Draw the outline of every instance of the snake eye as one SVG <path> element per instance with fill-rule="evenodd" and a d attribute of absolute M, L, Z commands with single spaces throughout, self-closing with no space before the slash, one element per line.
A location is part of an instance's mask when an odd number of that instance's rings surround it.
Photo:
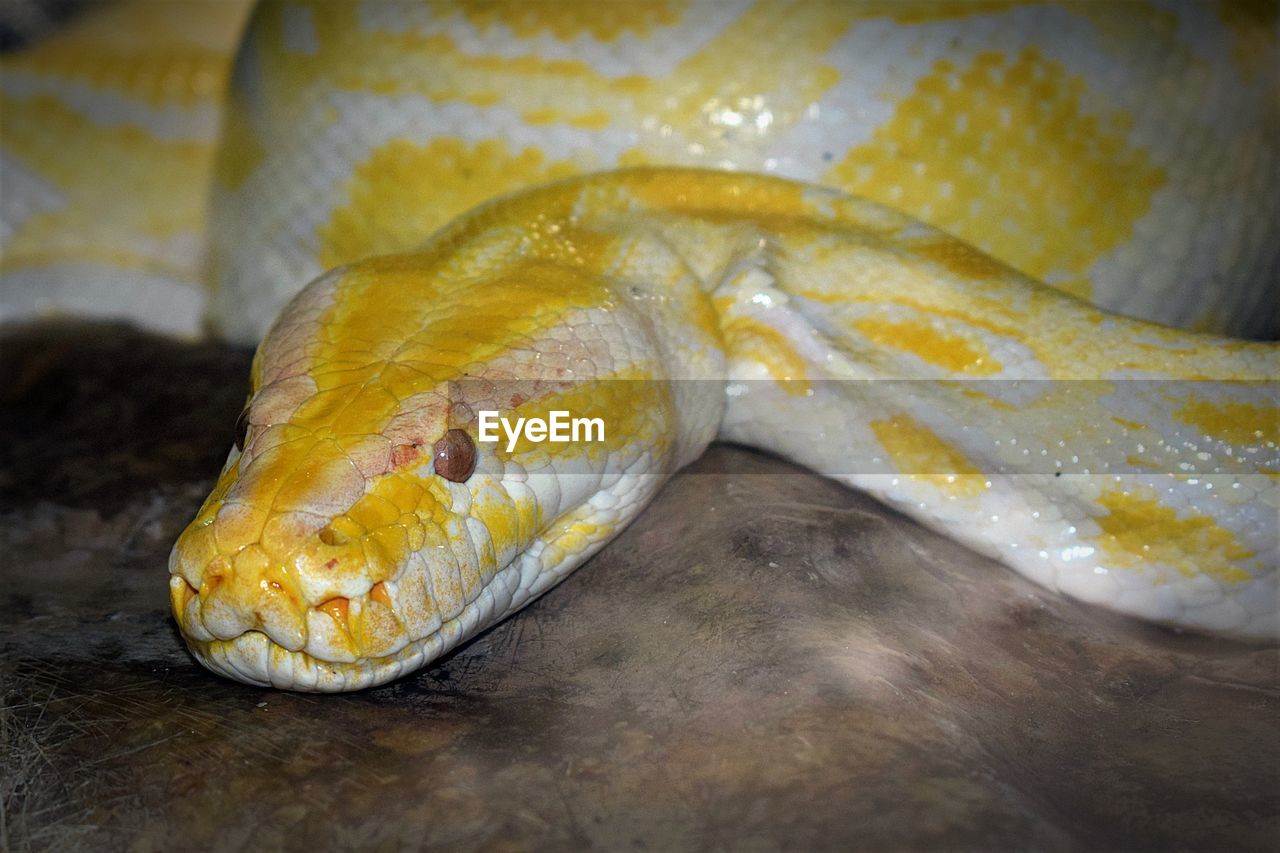
<path fill-rule="evenodd" d="M 247 437 L 247 433 L 249 425 L 249 416 L 250 408 L 247 402 L 236 420 L 234 431 L 235 445 L 238 450 L 243 453 Z"/>
<path fill-rule="evenodd" d="M 473 473 L 476 463 L 475 447 L 471 438 L 465 431 L 458 429 L 449 429 L 433 448 L 435 472 L 446 479 L 455 482 L 465 482 Z"/>

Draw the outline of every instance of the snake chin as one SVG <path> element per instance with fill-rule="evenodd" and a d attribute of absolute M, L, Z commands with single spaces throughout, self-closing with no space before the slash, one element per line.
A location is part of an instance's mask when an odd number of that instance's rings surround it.
<path fill-rule="evenodd" d="M 235 680 L 258 686 L 307 692 L 335 692 L 357 690 L 382 684 L 417 668 L 435 655 L 422 644 L 414 644 L 393 655 L 378 659 L 364 659 L 353 662 L 319 660 L 305 651 L 294 651 L 281 646 L 259 630 L 249 630 L 229 640 L 198 641 L 186 635 L 187 646 L 195 657 L 209 670 Z"/>
<path fill-rule="evenodd" d="M 198 641 L 186 635 L 187 646 L 195 657 L 209 670 L 229 678 L 254 685 L 305 692 L 345 692 L 378 686 L 421 667 L 453 645 L 441 634 L 413 643 L 394 654 L 379 658 L 350 661 L 329 661 L 318 659 L 305 651 L 294 651 L 281 646 L 259 630 L 249 630 L 229 640 Z"/>

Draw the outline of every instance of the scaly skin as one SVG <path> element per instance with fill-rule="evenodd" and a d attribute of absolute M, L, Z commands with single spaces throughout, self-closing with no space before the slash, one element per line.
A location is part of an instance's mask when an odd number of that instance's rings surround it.
<path fill-rule="evenodd" d="M 6 176 L 0 218 L 0 319 L 57 309 L 127 318 L 168 332 L 195 333 L 204 321 L 240 343 L 256 344 L 287 299 L 324 270 L 372 255 L 414 249 L 434 230 L 485 199 L 577 173 L 643 164 L 695 166 L 770 173 L 830 186 L 881 202 L 950 232 L 1027 274 L 1114 311 L 1202 331 L 1273 338 L 1280 334 L 1280 303 L 1271 295 L 1280 272 L 1280 97 L 1280 49 L 1275 4 L 1240 2 L 1166 4 L 1001 0 L 734 0 L 607 3 L 445 0 L 403 2 L 270 0 L 259 5 L 242 35 L 247 0 L 127 0 L 88 9 L 57 36 L 0 57 L 0 164 Z"/>
<path fill-rule="evenodd" d="M 263 2 L 252 14 L 241 3 L 193 0 L 95 7 L 53 38 L 0 58 L 0 320 L 62 310 L 128 318 L 171 333 L 193 334 L 202 321 L 231 340 L 256 343 L 286 304 L 256 363 L 248 440 L 173 553 L 173 607 L 197 656 L 232 677 L 310 690 L 375 684 L 424 662 L 550 587 L 630 520 L 665 478 L 716 436 L 768 449 L 869 492 L 1064 593 L 1164 623 L 1249 638 L 1276 636 L 1277 360 L 1275 345 L 1173 331 L 1105 311 L 1221 334 L 1276 336 L 1280 179 L 1277 19 L 1268 6 L 916 1 L 607 4 Z M 431 446 L 450 428 L 474 431 L 474 413 L 488 403 L 506 415 L 562 408 L 608 421 L 604 445 L 479 446 L 479 467 L 461 484 L 432 473 Z M 634 165 L 702 167 L 777 174 L 810 184 L 662 168 L 547 185 L 570 176 Z M 454 221 L 475 205 L 520 190 L 532 192 Z"/>
<path fill-rule="evenodd" d="M 825 189 L 763 177 L 694 170 L 642 169 L 578 178 L 496 202 L 451 225 L 418 253 L 383 257 L 337 269 L 312 283 L 288 306 L 258 351 L 245 452 L 232 454 L 215 490 L 173 551 L 173 609 L 193 651 L 209 668 L 241 680 L 302 690 L 356 690 L 418 667 L 550 589 L 630 521 L 669 476 L 718 437 L 763 447 L 857 486 L 1047 584 L 1077 597 L 1167 623 L 1251 637 L 1276 633 L 1277 412 L 1270 378 L 1280 370 L 1280 348 L 1187 333 L 1102 313 L 1013 272 L 958 241 L 890 210 Z M 608 426 L 604 443 L 478 445 L 477 471 L 462 484 L 437 475 L 428 449 L 450 428 L 476 433 L 475 411 L 543 415 L 557 409 L 601 417 Z"/>

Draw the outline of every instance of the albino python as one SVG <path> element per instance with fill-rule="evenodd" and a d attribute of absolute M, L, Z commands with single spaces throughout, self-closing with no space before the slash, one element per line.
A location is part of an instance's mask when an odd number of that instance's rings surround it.
<path fill-rule="evenodd" d="M 559 3 L 427 0 L 413 3 L 267 2 L 247 16 L 239 4 L 137 2 L 92 9 L 0 61 L 3 319 L 66 311 L 123 317 L 161 331 L 193 335 L 203 322 L 231 341 L 260 342 L 238 440 L 212 493 L 172 550 L 171 606 L 190 649 L 210 669 L 246 682 L 321 692 L 369 687 L 415 669 L 545 593 L 631 522 L 669 476 L 717 438 L 765 449 L 856 487 L 1067 595 L 1172 626 L 1262 640 L 1278 636 L 1279 346 L 1278 321 L 1280 70 L 1275 4 L 924 2 Z M 603 440 L 481 442 L 479 412 L 516 419 L 562 410 L 603 421 Z"/>

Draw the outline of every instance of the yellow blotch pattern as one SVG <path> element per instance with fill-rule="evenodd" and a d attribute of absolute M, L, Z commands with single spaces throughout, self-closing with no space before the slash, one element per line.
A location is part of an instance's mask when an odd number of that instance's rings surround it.
<path fill-rule="evenodd" d="M 906 414 L 901 414 L 888 419 L 871 421 L 869 425 L 894 464 L 902 474 L 928 482 L 953 495 L 960 496 L 975 496 L 989 487 L 987 479 L 960 450 Z"/>
<path fill-rule="evenodd" d="M 752 361 L 763 365 L 773 379 L 781 383 L 784 391 L 793 395 L 804 395 L 811 389 L 807 361 L 794 347 L 788 338 L 776 329 L 749 317 L 729 317 L 722 321 L 721 332 L 731 358 Z"/>
<path fill-rule="evenodd" d="M 372 490 L 364 495 L 345 513 L 334 518 L 329 526 L 351 540 L 344 547 L 331 548 L 307 539 L 308 556 L 315 560 L 318 553 L 331 554 L 348 564 L 341 567 L 348 571 L 368 567 L 365 576 L 372 582 L 393 578 L 411 552 L 423 546 L 425 524 L 437 529 L 444 522 L 449 503 L 447 492 L 438 480 L 411 476 L 397 472 L 378 478 Z"/>
<path fill-rule="evenodd" d="M 708 180 L 705 174 L 696 170 L 660 169 L 656 170 L 638 170 L 625 177 L 627 192 L 644 205 L 657 210 L 685 214 L 693 214 L 710 221 L 726 221 L 742 223 L 750 219 L 769 229 L 788 230 L 788 220 L 795 220 L 797 225 L 814 214 L 814 208 L 805 200 L 806 186 L 800 183 L 781 180 L 755 180 L 751 175 L 731 180 L 715 178 Z"/>
<path fill-rule="evenodd" d="M 318 230 L 321 266 L 328 268 L 373 255 L 387 254 L 414 248 L 438 228 L 475 205 L 519 188 L 567 176 L 576 171 L 568 162 L 549 162 L 536 147 L 512 153 L 502 140 L 485 140 L 473 145 L 455 138 L 439 138 L 425 144 L 396 139 L 376 149 L 365 161 L 356 167 L 346 186 L 347 203 L 333 212 L 329 222 Z"/>
<path fill-rule="evenodd" d="M 315 363 L 320 366 L 348 365 L 341 375 L 316 377 L 318 388 L 382 390 L 389 398 L 373 400 L 372 411 L 347 413 L 360 419 L 361 434 L 377 433 L 383 425 L 377 417 L 391 415 L 398 401 L 462 376 L 462 368 L 508 352 L 516 341 L 527 341 L 560 321 L 572 307 L 607 304 L 609 294 L 605 282 L 559 265 L 534 260 L 517 263 L 480 287 L 469 277 L 438 275 L 442 259 L 430 254 L 378 258 L 353 267 L 341 286 L 343 291 L 325 322 Z M 361 352 L 352 342 L 386 342 L 381 350 Z M 396 312 L 377 310 L 386 303 L 400 306 Z M 306 418 L 306 405 L 294 419 Z"/>
<path fill-rule="evenodd" d="M 0 97 L 5 150 L 62 191 L 64 199 L 58 209 L 31 217 L 19 228 L 5 248 L 3 268 L 50 261 L 94 260 L 122 266 L 155 266 L 141 240 L 169 238 L 182 233 L 200 234 L 205 222 L 204 196 L 188 188 L 205 186 L 212 167 L 214 145 L 210 142 L 159 140 L 135 125 L 103 126 L 89 120 L 51 96 L 39 96 L 26 101 Z M 195 275 L 193 270 L 181 270 L 177 273 Z"/>
<path fill-rule="evenodd" d="M 1166 182 L 1164 172 L 1126 143 L 1127 119 L 1123 114 L 1101 117 L 1082 113 L 1079 103 L 1086 84 L 1030 48 L 1011 61 L 995 52 L 979 54 L 967 69 L 958 69 L 950 60 L 939 60 L 868 143 L 854 147 L 824 176 L 824 180 L 907 212 L 947 230 L 1022 271 L 1087 298 L 1086 270 L 1092 263 L 1129 237 L 1135 222 L 1148 210 L 1152 194 Z"/>
<path fill-rule="evenodd" d="M 257 59 L 263 74 L 261 87 L 269 104 L 284 105 L 306 103 L 303 91 L 330 88 L 387 95 L 415 93 L 441 102 L 462 101 L 481 106 L 508 104 L 532 124 L 561 123 L 590 130 L 608 126 L 651 127 L 638 149 L 621 158 L 623 165 L 669 162 L 716 164 L 723 160 L 752 161 L 840 80 L 835 68 L 815 62 L 852 26 L 857 16 L 851 3 L 758 4 L 744 11 L 665 77 L 608 76 L 581 60 L 545 59 L 530 52 L 515 57 L 480 55 L 463 49 L 449 36 L 408 32 L 366 32 L 353 5 L 297 0 L 289 7 L 309 13 L 315 51 L 288 50 L 282 4 L 262 6 L 255 21 Z M 564 19 L 576 27 L 592 27 L 597 13 L 579 4 L 476 4 L 463 12 L 479 21 Z M 633 16 L 660 23 L 669 17 L 652 11 L 657 7 L 607 2 L 599 6 L 601 32 L 635 25 Z M 575 163 L 578 172 L 598 166 L 589 152 L 578 152 Z M 266 124 L 288 128 L 288 116 L 278 110 Z M 405 67 L 432 69 L 430 74 L 403 74 Z M 439 11 L 458 8 L 446 3 Z"/>
<path fill-rule="evenodd" d="M 1265 406 L 1242 403 L 1219 403 L 1192 399 L 1174 413 L 1175 417 L 1182 422 L 1196 427 L 1209 437 L 1244 446 L 1267 442 L 1273 445 L 1280 444 L 1280 409 L 1273 406 Z"/>
<path fill-rule="evenodd" d="M 248 0 L 185 0 L 181 3 L 165 2 L 90 4 L 52 37 L 39 40 L 24 49 L 7 53 L 0 62 L 0 72 L 28 72 L 85 84 L 92 88 L 113 91 L 158 107 L 178 104 L 185 107 L 217 97 L 224 87 L 238 36 L 250 6 Z"/>
<path fill-rule="evenodd" d="M 1154 492 L 1144 488 L 1126 490 L 1108 490 L 1099 497 L 1098 503 L 1110 513 L 1095 520 L 1103 531 L 1095 540 L 1117 567 L 1125 568 L 1148 562 L 1164 563 L 1188 578 L 1203 573 L 1223 582 L 1248 581 L 1252 576 L 1236 564 L 1254 556 L 1231 532 L 1221 527 L 1209 516 L 1196 514 L 1180 518 L 1175 510 L 1159 503 Z"/>
<path fill-rule="evenodd" d="M 868 317 L 854 322 L 855 328 L 875 344 L 910 353 L 926 362 L 953 372 L 971 375 L 989 375 L 997 373 L 1002 369 L 1001 363 L 989 354 L 984 346 L 979 342 L 938 329 L 934 323 L 920 320 L 887 321 Z"/>
<path fill-rule="evenodd" d="M 1008 267 L 985 254 L 958 240 L 947 239 L 913 243 L 912 248 L 919 255 L 929 261 L 939 264 L 958 276 L 974 279 L 993 279 L 1008 275 L 1010 271 Z"/>
<path fill-rule="evenodd" d="M 812 57 L 824 55 L 853 25 L 854 16 L 848 4 L 810 3 L 797 5 L 760 3 L 744 12 L 659 84 L 649 99 L 645 109 L 688 136 L 688 141 L 708 155 L 749 150 L 753 133 L 761 145 L 794 124 L 811 104 L 819 101 L 824 93 L 839 82 L 840 76 L 835 67 L 814 63 Z M 753 57 L 750 63 L 740 61 L 743 56 Z"/>
<path fill-rule="evenodd" d="M 576 3 L 521 0 L 463 0 L 451 2 L 432 0 L 430 4 L 436 14 L 443 15 L 457 8 L 476 29 L 484 30 L 497 24 L 507 26 L 517 37 L 528 38 L 547 32 L 563 42 L 587 33 L 598 41 L 612 42 L 625 32 L 642 38 L 650 36 L 655 28 L 677 24 L 687 3 L 680 0 L 651 0 L 641 3 L 628 2 Z"/>

